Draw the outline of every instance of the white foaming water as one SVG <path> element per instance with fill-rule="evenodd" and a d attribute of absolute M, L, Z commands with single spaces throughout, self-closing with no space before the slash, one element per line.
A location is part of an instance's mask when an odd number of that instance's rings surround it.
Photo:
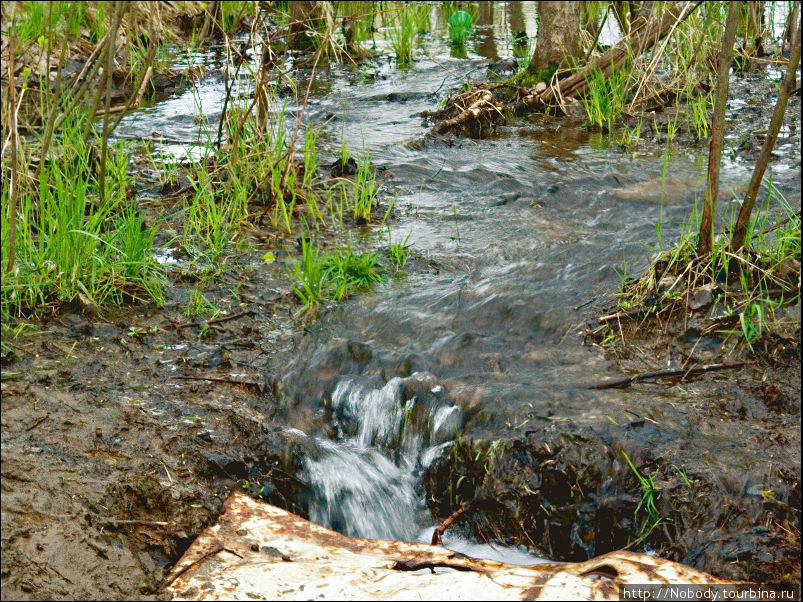
<path fill-rule="evenodd" d="M 451 440 L 461 424 L 461 417 L 459 409 L 455 406 L 442 406 L 430 415 L 431 432 L 430 443 L 439 443 Z"/>
<path fill-rule="evenodd" d="M 474 558 L 493 560 L 510 564 L 524 565 L 529 566 L 553 562 L 547 559 L 538 557 L 531 554 L 523 547 L 494 546 L 489 544 L 481 544 L 467 540 L 447 531 L 442 538 L 442 545 L 447 548 Z M 428 527 L 420 532 L 418 538 L 419 543 L 430 543 L 435 527 Z"/>
<path fill-rule="evenodd" d="M 304 457 L 302 472 L 312 491 L 309 509 L 311 520 L 351 536 L 416 541 L 426 519 L 426 510 L 422 493 L 416 488 L 421 470 L 433 460 L 460 425 L 461 419 L 459 409 L 438 397 L 442 389 L 426 386 L 435 379 L 429 374 L 417 373 L 407 378 L 394 378 L 378 389 L 369 386 L 352 377 L 346 377 L 338 382 L 332 395 L 333 414 L 338 418 L 339 441 L 318 439 L 316 452 Z"/>
<path fill-rule="evenodd" d="M 417 373 L 405 379 L 395 377 L 378 389 L 364 383 L 355 377 L 345 377 L 338 382 L 332 395 L 332 410 L 338 418 L 339 441 L 317 438 L 314 453 L 307 455 L 303 462 L 303 473 L 313 492 L 309 510 L 311 520 L 351 536 L 430 543 L 434 526 L 421 528 L 429 521 L 422 493 L 417 490 L 419 476 L 449 445 L 462 420 L 459 408 L 440 399 L 442 388 L 429 373 Z M 452 532 L 443 535 L 443 546 L 468 556 L 522 565 L 532 565 L 550 561 L 529 554 L 524 548 L 493 546 L 469 541 Z"/>
<path fill-rule="evenodd" d="M 320 440 L 321 459 L 304 459 L 304 475 L 315 491 L 315 500 L 310 505 L 310 519 L 314 522 L 327 526 L 350 536 L 412 541 L 417 533 L 417 516 L 421 503 L 420 497 L 415 493 L 415 478 L 409 469 L 400 467 L 386 457 L 378 449 L 363 447 L 355 440 L 336 442 Z"/>
<path fill-rule="evenodd" d="M 332 396 L 332 406 L 337 411 L 341 411 L 345 417 L 357 421 L 359 425 L 358 441 L 363 448 L 372 445 L 388 447 L 399 434 L 403 413 L 401 402 L 403 382 L 402 378 L 393 378 L 381 389 L 377 390 L 362 386 L 351 379 L 344 379 L 339 382 Z"/>

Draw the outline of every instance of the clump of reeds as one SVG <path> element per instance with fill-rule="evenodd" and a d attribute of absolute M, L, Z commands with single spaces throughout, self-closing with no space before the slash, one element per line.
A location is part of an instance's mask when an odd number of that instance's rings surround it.
<path fill-rule="evenodd" d="M 451 44 L 457 46 L 463 46 L 471 33 L 473 24 L 471 15 L 466 10 L 457 10 L 450 15 L 448 22 L 448 31 Z"/>
<path fill-rule="evenodd" d="M 401 7 L 393 8 L 382 14 L 388 27 L 387 31 L 396 57 L 397 64 L 403 68 L 413 63 L 414 59 L 415 40 L 417 35 L 427 30 L 430 7 L 425 3 L 404 3 Z"/>
<path fill-rule="evenodd" d="M 74 301 L 92 312 L 128 299 L 162 302 L 163 273 L 154 256 L 155 228 L 147 224 L 129 195 L 128 148 L 107 142 L 123 112 L 110 104 L 113 64 L 122 37 L 121 24 L 141 18 L 141 12 L 120 2 L 89 6 L 85 3 L 28 3 L 2 8 L 11 26 L 5 32 L 10 41 L 8 90 L 2 96 L 10 100 L 4 107 L 4 136 L 12 148 L 2 156 L 2 260 L 4 272 L 2 287 L 2 315 L 4 332 L 14 317 L 40 314 L 46 309 Z M 17 97 L 17 80 L 13 66 L 15 60 L 26 60 L 32 47 L 58 70 L 53 85 L 47 76 L 39 76 L 39 85 L 29 88 L 28 81 L 23 82 Z M 61 71 L 67 56 L 83 43 L 93 49 L 83 68 L 67 82 Z M 35 113 L 24 118 L 38 130 L 38 144 L 20 140 L 16 131 L 23 106 Z M 123 108 L 129 108 L 139 101 L 150 64 L 138 76 L 137 88 Z M 147 20 L 151 43 L 143 61 L 153 61 L 156 19 Z M 24 105 L 25 99 L 32 96 L 39 102 Z M 32 40 L 32 30 L 39 27 L 39 36 Z M 27 67 L 22 74 L 26 79 L 31 71 Z"/>
<path fill-rule="evenodd" d="M 85 308 L 95 311 L 107 304 L 132 299 L 162 301 L 164 283 L 161 269 L 154 256 L 155 229 L 146 225 L 138 210 L 128 198 L 129 181 L 126 171 L 129 152 L 124 146 L 117 145 L 107 158 L 105 194 L 100 194 L 96 160 L 91 147 L 82 141 L 80 120 L 70 119 L 63 125 L 58 156 L 44 160 L 36 185 L 21 185 L 18 198 L 13 255 L 10 247 L 12 220 L 5 215 L 2 224 L 2 261 L 7 270 L 2 279 L 2 311 L 4 324 L 12 317 L 35 313 L 55 304 L 76 301 Z M 10 208 L 9 186 L 3 186 L 3 210 Z"/>
<path fill-rule="evenodd" d="M 354 253 L 350 243 L 345 246 L 322 254 L 320 247 L 307 238 L 302 238 L 302 254 L 300 259 L 292 262 L 289 272 L 293 278 L 293 291 L 302 303 L 302 312 L 314 310 L 327 299 L 339 301 L 358 290 L 364 289 L 384 280 L 384 270 L 379 263 L 379 257 L 377 252 Z"/>
<path fill-rule="evenodd" d="M 635 281 L 622 280 L 618 301 L 618 311 L 610 315 L 593 333 L 594 339 L 608 343 L 616 341 L 615 331 L 622 323 L 654 317 L 658 324 L 669 324 L 669 316 L 688 317 L 689 313 L 700 313 L 704 325 L 699 334 L 733 337 L 733 348 L 741 344 L 752 350 L 755 340 L 770 330 L 781 328 L 774 317 L 781 307 L 800 303 L 801 229 L 800 212 L 793 210 L 771 182 L 767 182 L 765 203 L 751 220 L 748 230 L 750 235 L 740 252 L 733 252 L 726 234 L 735 226 L 735 214 L 726 220 L 723 235 L 716 237 L 710 255 L 700 256 L 697 252 L 697 235 L 699 228 L 699 213 L 696 205 L 691 217 L 683 226 L 678 244 L 657 254 L 649 268 Z"/>

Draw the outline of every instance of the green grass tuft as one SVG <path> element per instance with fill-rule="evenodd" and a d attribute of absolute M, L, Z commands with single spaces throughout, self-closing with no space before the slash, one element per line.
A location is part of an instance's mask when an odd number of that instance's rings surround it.
<path fill-rule="evenodd" d="M 336 300 L 341 300 L 356 290 L 364 289 L 375 283 L 383 281 L 382 269 L 378 261 L 378 253 L 374 252 L 355 254 L 352 249 L 350 243 L 344 248 L 340 249 L 326 256 L 323 262 L 324 272 L 327 282 L 332 286 L 332 297 Z"/>
<path fill-rule="evenodd" d="M 119 144 L 108 159 L 105 200 L 101 201 L 93 171 L 90 147 L 81 140 L 81 120 L 71 120 L 64 128 L 61 155 L 51 159 L 43 166 L 37 188 L 23 184 L 20 190 L 16 227 L 16 243 L 14 268 L 2 278 L 2 315 L 4 328 L 12 317 L 41 314 L 50 305 L 78 301 L 83 307 L 97 310 L 131 300 L 163 302 L 164 274 L 154 255 L 155 228 L 147 226 L 127 195 L 129 183 L 127 174 L 128 150 Z M 4 185 L 2 193 L 2 266 L 6 266 L 10 255 L 9 187 Z"/>
<path fill-rule="evenodd" d="M 377 252 L 355 253 L 349 243 L 346 247 L 324 254 L 320 253 L 320 248 L 307 239 L 302 239 L 302 258 L 292 263 L 292 269 L 288 271 L 294 280 L 293 291 L 303 304 L 302 313 L 315 308 L 327 299 L 342 300 L 357 290 L 364 290 L 373 284 L 384 281 L 384 275 Z"/>

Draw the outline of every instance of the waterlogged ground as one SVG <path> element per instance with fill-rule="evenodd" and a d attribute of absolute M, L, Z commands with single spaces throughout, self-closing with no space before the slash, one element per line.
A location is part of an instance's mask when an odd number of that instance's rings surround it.
<path fill-rule="evenodd" d="M 497 7 L 464 59 L 454 59 L 436 33 L 427 37 L 418 61 L 406 72 L 382 57 L 357 71 L 337 66 L 320 72 L 305 118 L 321 126 L 322 164 L 335 159 L 343 137 L 354 154 L 371 154 L 381 176 L 383 209 L 393 202 L 393 213 L 382 236 L 371 226 L 350 233 L 359 247 L 381 249 L 405 239 L 414 252 L 405 270 L 367 292 L 326 308 L 311 322 L 300 323 L 285 266 L 299 253 L 297 236 L 282 239 L 256 227 L 230 255 L 221 278 L 204 283 L 186 275 L 187 259 L 174 245 L 162 253 L 172 281 L 165 308 L 141 306 L 94 318 L 71 307 L 14 342 L 15 354 L 3 361 L 2 597 L 157 597 L 163 574 L 204 525 L 214 522 L 228 493 L 236 486 L 351 535 L 429 540 L 433 525 L 466 500 L 476 503 L 444 542 L 467 553 L 525 563 L 540 557 L 575 561 L 630 544 L 729 578 L 800 582 L 800 347 L 798 307 L 780 311 L 789 333 L 770 342 L 754 366 L 677 383 L 640 384 L 623 390 L 591 390 L 588 386 L 627 370 L 678 368 L 688 361 L 723 361 L 736 339 L 696 341 L 693 331 L 650 336 L 622 357 L 583 343 L 584 326 L 606 308 L 622 277 L 640 273 L 654 249 L 671 245 L 692 209 L 705 167 L 705 150 L 683 131 L 670 147 L 662 193 L 666 139 L 647 126 L 637 149 L 626 150 L 571 118 L 533 118 L 502 128 L 489 139 L 430 139 L 421 116 L 467 77 L 486 78 L 486 65 L 512 53 L 506 38 L 518 17 Z M 155 139 L 158 149 L 178 155 L 198 153 L 198 103 L 211 124 L 218 120 L 224 89 L 215 52 L 195 58 L 210 67 L 196 86 L 125 119 L 115 135 L 132 140 Z M 753 75 L 734 79 L 729 150 L 722 177 L 723 203 L 747 181 L 774 98 L 772 83 Z M 772 168 L 773 185 L 795 210 L 800 208 L 800 96 L 792 98 Z M 621 451 L 658 486 L 659 526 L 645 530 L 641 487 Z M 232 319 L 218 322 L 182 314 L 197 287 Z M 141 157 L 143 198 L 157 189 Z M 532 36 L 532 15 L 520 15 Z M 308 73 L 295 71 L 302 90 Z M 288 115 L 299 109 L 288 95 Z M 269 249 L 277 261 L 261 261 Z"/>

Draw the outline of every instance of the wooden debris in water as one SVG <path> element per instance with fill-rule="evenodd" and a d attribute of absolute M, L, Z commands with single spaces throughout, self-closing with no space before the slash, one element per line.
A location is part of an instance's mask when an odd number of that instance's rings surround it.
<path fill-rule="evenodd" d="M 226 501 L 224 512 L 216 524 L 202 532 L 172 570 L 166 590 L 177 600 L 260 599 L 284 600 L 313 599 L 363 600 L 367 599 L 530 600 L 617 600 L 620 584 L 725 584 L 730 583 L 686 566 L 659 558 L 625 551 L 613 552 L 581 563 L 556 563 L 522 566 L 471 558 L 439 546 L 393 541 L 350 538 L 310 522 L 281 509 L 255 500 L 236 491 Z M 450 572 L 436 572 L 432 569 L 450 569 Z"/>

